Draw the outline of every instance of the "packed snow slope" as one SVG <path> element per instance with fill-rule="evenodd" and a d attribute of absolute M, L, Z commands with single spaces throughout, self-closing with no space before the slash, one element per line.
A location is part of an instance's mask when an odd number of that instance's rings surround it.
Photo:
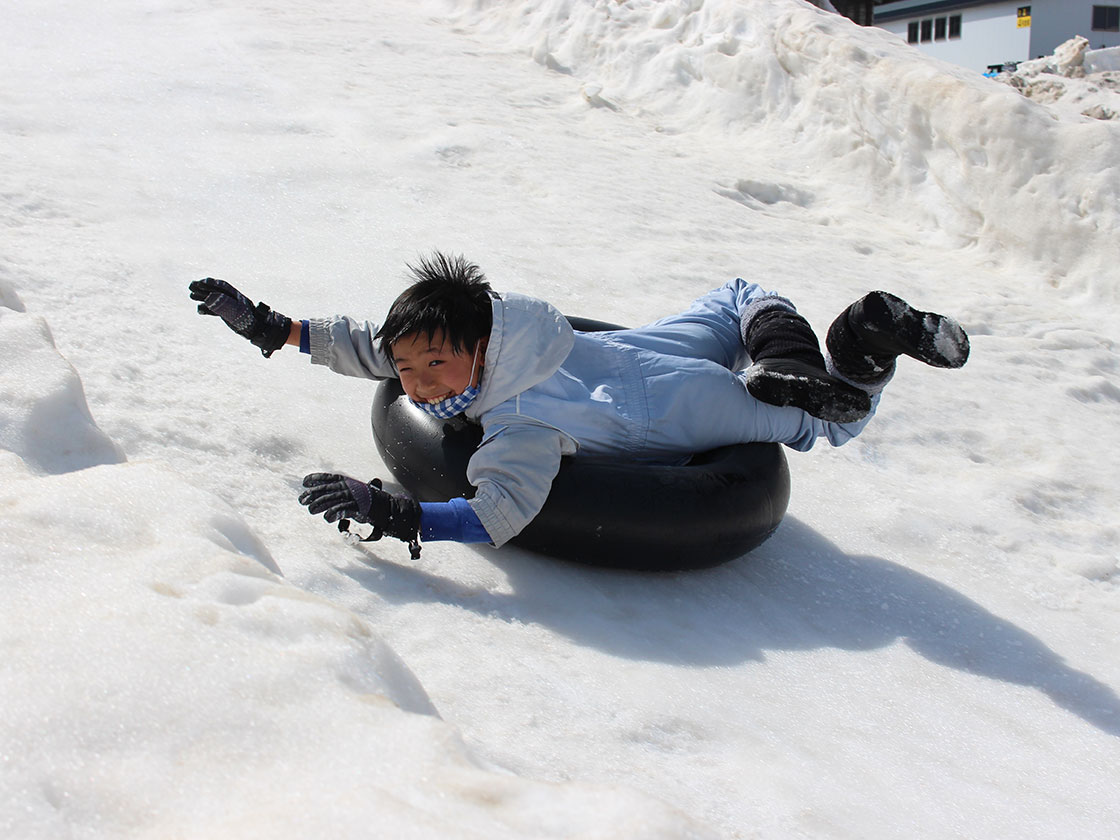
<path fill-rule="evenodd" d="M 923 57 L 895 39 L 794 0 L 366 2 L 13 0 L 0 34 L 0 532 L 0 837 L 832 838 L 1112 838 L 1120 821 L 1120 699 L 1118 554 L 1120 494 L 1117 206 L 1120 122 L 1092 119 Z M 370 383 L 334 377 L 289 348 L 269 359 L 192 306 L 185 287 L 198 276 L 221 276 L 294 318 L 346 313 L 378 319 L 405 283 L 403 265 L 433 247 L 466 253 L 502 288 L 544 296 L 568 313 L 637 324 L 674 311 L 734 275 L 786 293 L 819 328 L 865 289 L 882 287 L 962 320 L 974 354 L 963 371 L 935 371 L 903 360 L 872 425 L 847 447 L 790 454 L 794 499 L 779 533 L 752 554 L 705 572 L 653 576 L 585 568 L 506 548 L 430 543 L 416 562 L 399 542 L 349 546 L 295 502 L 301 476 L 322 469 L 387 478 L 368 434 Z"/>
<path fill-rule="evenodd" d="M 1094 246 L 1103 232 L 1120 238 L 1120 164 L 1116 157 L 1116 128 L 1091 119 L 1065 123 L 1010 92 L 998 90 L 969 70 L 938 62 L 914 60 L 913 50 L 885 31 L 858 27 L 843 17 L 787 0 L 648 2 L 579 2 L 556 0 L 534 3 L 463 0 L 460 21 L 526 48 L 540 64 L 578 77 L 591 104 L 618 104 L 658 122 L 658 130 L 707 129 L 752 161 L 760 158 L 780 166 L 786 200 L 860 203 L 948 246 L 976 246 L 1005 258 L 1041 260 L 1049 281 L 1078 290 L 1089 288 L 1116 301 L 1117 287 L 1101 276 L 1113 270 L 1114 256 Z M 784 196 L 765 183 L 759 196 L 749 182 L 728 186 L 760 201 Z"/>

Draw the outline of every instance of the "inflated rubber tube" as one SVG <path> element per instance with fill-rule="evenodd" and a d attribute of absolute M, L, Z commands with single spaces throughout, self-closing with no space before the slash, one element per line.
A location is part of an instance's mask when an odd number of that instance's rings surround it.
<path fill-rule="evenodd" d="M 607 567 L 665 571 L 708 567 L 739 557 L 761 544 L 776 530 L 786 511 L 790 493 L 790 477 L 784 453 L 777 443 L 749 443 L 723 447 L 696 455 L 684 466 L 670 466 L 564 458 L 541 513 L 511 542 L 519 547 L 568 560 Z M 466 479 L 466 465 L 481 440 L 481 427 L 461 416 L 446 420 L 436 419 L 410 404 L 398 380 L 390 379 L 379 384 L 372 406 L 372 424 L 376 448 L 395 479 L 420 501 L 445 501 L 458 496 L 472 497 L 474 489 Z M 594 331 L 620 328 L 603 322 L 571 317 L 569 321 L 578 330 Z"/>

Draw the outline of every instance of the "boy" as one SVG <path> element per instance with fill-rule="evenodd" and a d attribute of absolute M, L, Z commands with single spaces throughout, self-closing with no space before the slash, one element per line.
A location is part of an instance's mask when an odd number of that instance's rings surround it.
<path fill-rule="evenodd" d="M 385 493 L 377 479 L 367 483 L 339 474 L 314 473 L 305 477 L 300 502 L 332 523 L 344 517 L 373 525 L 376 538 L 384 533 L 415 545 L 418 539 L 505 544 L 540 512 L 564 455 L 667 463 L 726 444 L 769 440 L 807 451 L 820 436 L 839 446 L 864 429 L 901 354 L 937 367 L 960 368 L 968 358 L 969 338 L 952 318 L 917 311 L 893 295 L 874 291 L 844 310 L 828 329 L 825 358 L 814 333 L 788 300 L 738 279 L 696 300 L 686 312 L 634 329 L 597 333 L 574 332 L 562 314 L 546 302 L 522 295 L 494 293 L 477 265 L 437 252 L 410 269 L 416 282 L 397 298 L 381 326 L 340 316 L 294 322 L 261 303 L 256 306 L 228 283 L 208 278 L 189 285 L 200 314 L 216 315 L 268 356 L 289 343 L 338 373 L 374 379 L 399 378 L 406 394 L 417 407 L 440 418 L 462 413 L 483 426 L 483 441 L 469 462 L 467 476 L 477 494 L 443 503 L 419 503 L 407 495 Z"/>

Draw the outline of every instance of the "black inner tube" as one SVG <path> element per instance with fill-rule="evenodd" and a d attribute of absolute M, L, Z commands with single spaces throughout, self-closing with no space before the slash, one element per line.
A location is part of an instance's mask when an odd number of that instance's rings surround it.
<path fill-rule="evenodd" d="M 741 556 L 763 542 L 777 529 L 788 506 L 791 487 L 788 466 L 780 444 L 749 443 L 722 447 L 695 456 L 684 466 L 671 466 L 565 458 L 543 509 L 511 543 L 519 547 L 567 560 L 609 567 L 665 571 L 708 567 Z M 380 383 L 372 407 L 373 433 L 379 453 L 400 485 L 422 501 L 446 501 L 457 496 L 472 497 L 475 489 L 466 480 L 466 465 L 481 440 L 481 427 L 462 416 L 440 421 L 411 405 L 397 379 Z M 569 317 L 574 328 L 585 331 L 622 329 L 604 322 Z"/>

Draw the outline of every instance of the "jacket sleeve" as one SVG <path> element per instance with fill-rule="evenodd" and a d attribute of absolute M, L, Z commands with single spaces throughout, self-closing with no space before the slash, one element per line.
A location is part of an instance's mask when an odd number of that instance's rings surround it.
<path fill-rule="evenodd" d="M 489 421 L 482 442 L 468 463 L 467 478 L 477 491 L 470 504 L 495 546 L 500 546 L 518 534 L 540 511 L 546 501 L 563 456 L 576 452 L 576 443 L 570 436 L 548 425 L 517 416 Z"/>
<path fill-rule="evenodd" d="M 371 322 L 360 322 L 345 316 L 337 316 L 327 319 L 310 319 L 308 325 L 312 363 L 327 366 L 333 371 L 344 375 L 370 379 L 399 378 L 393 363 L 380 351 L 374 338 L 380 326 Z"/>

